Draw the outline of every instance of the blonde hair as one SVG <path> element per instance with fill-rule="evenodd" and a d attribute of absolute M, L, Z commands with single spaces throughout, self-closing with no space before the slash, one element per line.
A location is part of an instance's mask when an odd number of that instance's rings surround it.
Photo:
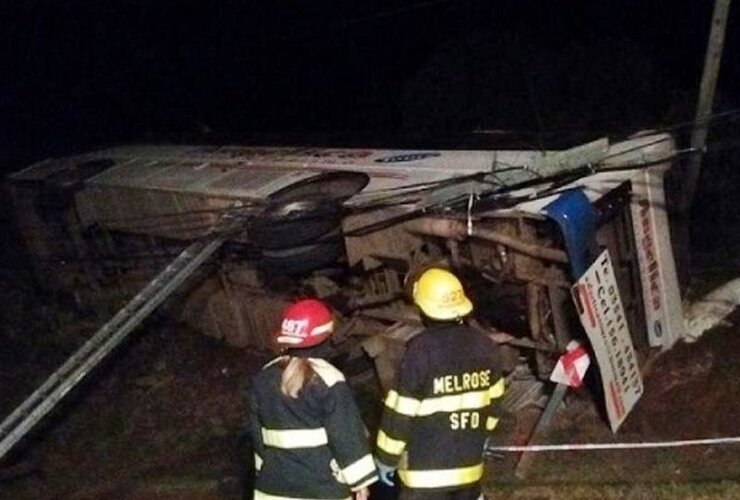
<path fill-rule="evenodd" d="M 302 358 L 291 356 L 282 362 L 283 370 L 280 389 L 285 396 L 295 399 L 303 388 L 314 376 L 315 372 L 309 360 Z"/>

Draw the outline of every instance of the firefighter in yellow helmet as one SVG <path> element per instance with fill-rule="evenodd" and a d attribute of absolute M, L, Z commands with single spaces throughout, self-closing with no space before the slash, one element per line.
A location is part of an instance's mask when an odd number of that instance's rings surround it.
<path fill-rule="evenodd" d="M 402 485 L 401 498 L 405 500 L 434 500 L 438 499 L 473 500 L 481 497 L 480 481 L 483 474 L 482 452 L 485 438 L 498 424 L 496 400 L 502 396 L 504 391 L 495 344 L 486 336 L 466 326 L 462 319 L 473 311 L 473 304 L 467 296 L 459 279 L 449 271 L 439 268 L 429 268 L 419 276 L 413 287 L 413 300 L 422 313 L 427 328 L 409 342 L 393 387 L 387 394 L 381 424 L 377 438 L 376 460 L 383 483 L 393 486 L 396 473 Z"/>

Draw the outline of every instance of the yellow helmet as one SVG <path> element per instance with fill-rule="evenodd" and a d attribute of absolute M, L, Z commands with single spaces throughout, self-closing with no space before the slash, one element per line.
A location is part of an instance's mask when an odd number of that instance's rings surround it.
<path fill-rule="evenodd" d="M 414 284 L 413 289 L 413 300 L 427 317 L 439 320 L 451 320 L 465 316 L 473 310 L 473 305 L 466 295 L 459 279 L 452 273 L 443 269 L 431 268 L 422 273 Z"/>

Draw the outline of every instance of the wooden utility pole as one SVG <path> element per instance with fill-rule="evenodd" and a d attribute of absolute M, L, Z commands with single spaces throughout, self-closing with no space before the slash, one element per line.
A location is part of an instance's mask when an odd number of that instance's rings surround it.
<path fill-rule="evenodd" d="M 683 195 L 681 202 L 681 212 L 687 213 L 691 206 L 701 169 L 701 165 L 706 146 L 706 142 L 716 86 L 721 61 L 730 2 L 732 0 L 715 0 L 712 22 L 706 53 L 695 119 L 695 127 L 692 133 L 691 142 L 691 149 L 697 152 L 690 158 L 685 171 Z"/>

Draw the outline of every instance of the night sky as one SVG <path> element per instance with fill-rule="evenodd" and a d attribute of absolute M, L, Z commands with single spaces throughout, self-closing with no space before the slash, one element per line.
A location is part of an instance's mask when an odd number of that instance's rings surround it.
<path fill-rule="evenodd" d="M 169 0 L 50 1 L 22 0 L 2 4 L 4 48 L 0 86 L 0 160 L 7 172 L 35 159 L 101 145 L 134 141 L 363 144 L 367 143 L 469 145 L 473 131 L 500 129 L 541 133 L 539 137 L 554 138 L 570 131 L 626 133 L 637 128 L 685 121 L 693 115 L 712 7 L 711 0 L 621 1 L 481 0 L 391 2 L 387 0 L 315 0 L 311 2 L 239 1 L 229 0 L 188 2 Z M 740 6 L 732 5 L 717 108 L 728 109 L 738 106 L 737 80 L 740 75 Z"/>

